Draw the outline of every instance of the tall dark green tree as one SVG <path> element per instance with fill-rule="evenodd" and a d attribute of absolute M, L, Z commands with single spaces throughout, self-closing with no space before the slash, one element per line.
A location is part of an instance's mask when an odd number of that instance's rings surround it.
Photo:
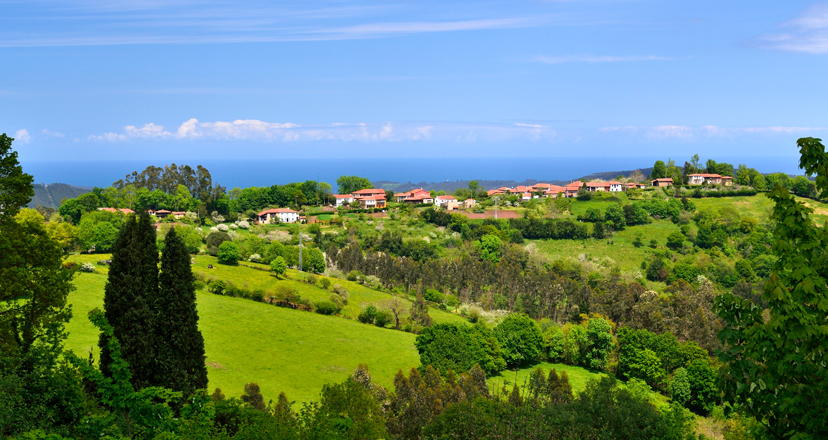
<path fill-rule="evenodd" d="M 155 242 L 155 231 L 147 214 L 143 212 L 138 218 L 132 217 L 126 222 L 113 249 L 113 254 L 104 297 L 105 316 L 114 329 L 114 334 L 120 341 L 124 358 L 129 364 L 132 371 L 132 383 L 138 389 L 154 385 L 158 370 L 158 340 L 155 336 L 153 330 L 155 315 L 153 304 L 158 295 L 158 254 Z M 101 351 L 101 368 L 104 373 L 108 373 L 111 360 L 107 351 L 106 337 L 102 335 L 100 343 Z"/>
<path fill-rule="evenodd" d="M 667 167 L 665 163 L 661 160 L 657 160 L 654 164 L 650 176 L 651 179 L 654 179 L 668 177 L 667 172 Z"/>
<path fill-rule="evenodd" d="M 773 252 L 778 259 L 764 287 L 763 300 L 767 306 L 730 294 L 721 295 L 717 300 L 717 311 L 726 324 L 719 337 L 726 346 L 721 358 L 728 364 L 725 384 L 729 397 L 740 403 L 742 408 L 766 426 L 770 439 L 805 439 L 828 438 L 828 343 L 828 324 L 828 229 L 814 225 L 810 209 L 795 200 L 785 188 L 778 186 L 769 194 L 775 205 L 772 215 L 775 225 L 773 233 Z M 828 156 L 820 139 L 802 138 L 797 141 L 801 153 L 800 166 L 810 175 L 816 175 L 816 185 L 821 194 L 828 194 Z"/>
<path fill-rule="evenodd" d="M 196 308 L 196 298 L 190 256 L 184 243 L 174 229 L 170 229 L 165 239 L 165 244 L 161 259 L 161 269 L 159 277 L 159 295 L 152 305 L 157 317 L 153 333 L 161 340 L 157 384 L 189 395 L 199 389 L 207 389 L 207 371 L 205 365 L 204 340 L 198 328 L 198 314 Z"/>

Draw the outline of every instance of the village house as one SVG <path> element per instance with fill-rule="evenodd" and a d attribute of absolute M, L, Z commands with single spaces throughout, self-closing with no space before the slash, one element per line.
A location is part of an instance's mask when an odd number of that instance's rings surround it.
<path fill-rule="evenodd" d="M 642 183 L 630 182 L 628 182 L 623 185 L 625 186 L 627 190 L 632 189 L 641 189 L 646 188 L 646 185 Z"/>
<path fill-rule="evenodd" d="M 673 179 L 671 178 L 658 178 L 651 181 L 651 185 L 655 187 L 668 187 L 673 185 Z"/>
<path fill-rule="evenodd" d="M 400 203 L 423 204 L 429 204 L 434 203 L 434 198 L 432 197 L 430 192 L 422 188 L 418 188 L 406 192 L 396 193 L 394 195 L 396 201 Z"/>
<path fill-rule="evenodd" d="M 733 177 L 729 176 L 723 176 L 722 175 L 721 180 L 722 185 L 727 186 L 732 186 L 733 184 Z"/>
<path fill-rule="evenodd" d="M 508 193 L 511 191 L 511 188 L 505 187 L 501 187 L 495 189 L 489 190 L 487 191 L 487 195 L 491 197 L 492 196 L 500 195 Z"/>
<path fill-rule="evenodd" d="M 268 209 L 262 211 L 257 214 L 258 223 L 262 224 L 285 223 L 293 223 L 299 221 L 299 216 L 298 212 L 289 208 L 274 208 Z"/>
<path fill-rule="evenodd" d="M 355 201 L 354 197 L 350 194 L 334 194 L 333 196 L 335 199 L 335 205 L 337 208 L 349 205 Z"/>
<path fill-rule="evenodd" d="M 568 184 L 564 187 L 564 197 L 577 197 L 578 193 L 583 186 L 583 182 L 579 181 L 575 181 Z"/>
<path fill-rule="evenodd" d="M 462 204 L 465 209 L 469 209 L 474 207 L 478 204 L 476 200 L 472 198 L 468 198 L 468 199 L 463 200 Z"/>
<path fill-rule="evenodd" d="M 688 184 L 693 185 L 700 185 L 704 184 L 713 185 L 717 185 L 722 184 L 722 178 L 724 177 L 718 174 L 702 173 L 698 173 L 694 174 L 688 174 Z"/>
<path fill-rule="evenodd" d="M 149 215 L 153 215 L 158 218 L 161 219 L 168 217 L 172 212 L 168 210 L 162 209 L 154 211 L 149 211 L 147 212 L 151 214 Z"/>
<path fill-rule="evenodd" d="M 455 197 L 451 195 L 440 195 L 434 198 L 434 204 L 439 207 L 444 207 L 448 209 L 452 209 L 456 208 L 459 203 Z M 453 208 L 448 207 L 451 205 Z"/>

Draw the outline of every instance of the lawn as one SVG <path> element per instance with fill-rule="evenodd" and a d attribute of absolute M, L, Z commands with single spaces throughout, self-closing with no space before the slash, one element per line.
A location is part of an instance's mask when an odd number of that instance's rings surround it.
<path fill-rule="evenodd" d="M 573 366 L 564 364 L 544 362 L 529 368 L 517 370 L 509 370 L 503 371 L 500 375 L 489 378 L 487 382 L 492 393 L 496 394 L 505 395 L 512 390 L 515 382 L 523 389 L 527 388 L 531 371 L 537 368 L 541 368 L 546 376 L 550 370 L 555 369 L 559 375 L 565 371 L 574 394 L 585 390 L 587 383 L 591 380 L 597 380 L 608 375 L 604 373 L 593 372 L 581 367 Z M 657 405 L 662 405 L 668 402 L 667 397 L 663 395 L 653 391 L 650 396 L 653 403 Z"/>
<path fill-rule="evenodd" d="M 640 264 L 654 251 L 648 246 L 651 240 L 656 240 L 658 248 L 664 249 L 668 234 L 679 230 L 678 226 L 667 220 L 655 220 L 649 224 L 628 227 L 622 231 L 614 233 L 610 238 L 604 239 L 569 240 L 535 240 L 527 241 L 527 249 L 534 249 L 551 260 L 567 258 L 600 260 L 604 259 L 608 260 L 606 265 L 616 264 L 623 272 L 632 272 L 641 270 Z M 633 242 L 639 235 L 644 245 L 639 247 L 634 247 Z"/>
<path fill-rule="evenodd" d="M 394 374 L 401 369 L 406 370 L 419 365 L 413 334 L 362 324 L 356 321 L 281 308 L 248 300 L 214 295 L 200 291 L 197 298 L 201 332 L 205 337 L 210 390 L 220 387 L 228 397 L 240 395 L 246 382 L 255 382 L 259 384 L 266 399 L 275 399 L 283 390 L 291 400 L 306 401 L 316 399 L 323 384 L 344 380 L 360 363 L 366 363 L 376 382 L 388 387 L 392 385 Z M 97 346 L 97 332 L 87 320 L 87 314 L 93 307 L 101 307 L 106 275 L 100 270 L 95 274 L 78 273 L 75 283 L 77 289 L 69 295 L 69 302 L 73 308 L 73 317 L 67 328 L 69 335 L 66 346 L 84 358 Z"/>

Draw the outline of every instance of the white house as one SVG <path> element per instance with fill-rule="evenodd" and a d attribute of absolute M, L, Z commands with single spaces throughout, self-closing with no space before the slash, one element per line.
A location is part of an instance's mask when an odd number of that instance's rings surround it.
<path fill-rule="evenodd" d="M 451 203 L 456 205 L 457 200 L 454 196 L 450 195 L 439 195 L 434 198 L 434 205 L 441 207 L 445 207 Z"/>
<path fill-rule="evenodd" d="M 299 221 L 299 216 L 298 212 L 288 208 L 276 208 L 274 209 L 268 209 L 258 213 L 258 220 L 260 224 L 285 223 L 293 223 Z"/>
<path fill-rule="evenodd" d="M 355 199 L 353 195 L 349 194 L 335 194 L 334 196 L 336 204 L 336 207 L 346 206 L 349 205 L 354 202 Z"/>
<path fill-rule="evenodd" d="M 606 183 L 609 185 L 609 191 L 612 192 L 620 192 L 624 190 L 623 184 L 620 182 L 615 181 L 611 181 Z"/>

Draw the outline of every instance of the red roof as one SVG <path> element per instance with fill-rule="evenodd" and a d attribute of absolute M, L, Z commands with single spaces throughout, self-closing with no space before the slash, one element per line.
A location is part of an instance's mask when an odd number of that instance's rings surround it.
<path fill-rule="evenodd" d="M 383 194 L 382 196 L 378 195 L 374 195 L 370 196 L 365 196 L 357 198 L 360 200 L 385 200 L 385 196 Z"/>
<path fill-rule="evenodd" d="M 289 208 L 270 208 L 272 209 L 267 209 L 262 211 L 258 213 L 258 216 L 267 215 L 265 214 L 287 213 L 298 213 L 298 212 Z"/>
<path fill-rule="evenodd" d="M 381 194 L 385 194 L 385 190 L 381 189 L 377 189 L 375 188 L 373 189 L 363 189 L 355 191 L 351 194 L 358 195 L 366 195 Z"/>
<path fill-rule="evenodd" d="M 134 213 L 134 211 L 130 209 L 126 208 L 118 208 L 104 207 L 100 207 L 102 208 L 98 208 L 98 210 L 107 212 L 111 212 L 113 213 L 118 212 L 126 214 L 130 214 Z"/>
<path fill-rule="evenodd" d="M 456 197 L 455 197 L 451 195 L 441 195 L 436 197 L 439 199 L 444 200 L 456 200 Z"/>
<path fill-rule="evenodd" d="M 673 182 L 673 179 L 671 178 L 658 178 L 653 180 L 653 181 L 658 182 Z"/>
<path fill-rule="evenodd" d="M 695 176 L 709 178 L 707 177 L 715 178 L 719 178 L 724 177 L 719 174 L 701 173 L 696 173 L 694 174 L 690 174 L 687 176 Z"/>
<path fill-rule="evenodd" d="M 341 199 L 348 198 L 352 198 L 354 197 L 350 194 L 333 194 L 334 198 Z"/>
<path fill-rule="evenodd" d="M 171 212 L 172 211 L 162 209 L 154 211 L 157 215 L 159 213 L 166 214 L 170 214 Z"/>

